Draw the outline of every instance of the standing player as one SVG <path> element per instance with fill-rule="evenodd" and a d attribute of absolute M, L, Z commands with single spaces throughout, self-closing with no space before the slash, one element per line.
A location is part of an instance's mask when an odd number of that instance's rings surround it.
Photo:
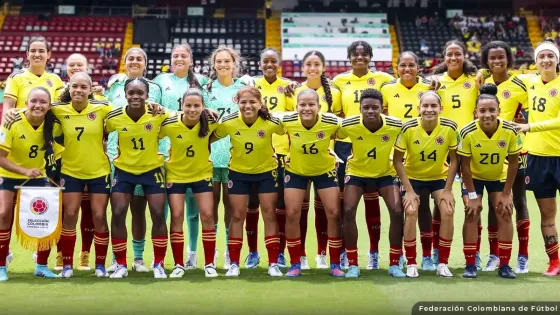
<path fill-rule="evenodd" d="M 325 113 L 332 113 L 338 116 L 343 116 L 340 90 L 330 85 L 325 74 L 325 59 L 322 53 L 318 51 L 310 51 L 303 56 L 303 70 L 306 80 L 300 87 L 296 89 L 293 97 L 288 98 L 288 108 L 296 108 L 297 97 L 301 91 L 311 89 L 316 91 L 319 97 L 320 112 Z M 315 226 L 318 244 L 316 261 L 318 269 L 327 269 L 328 265 L 326 255 L 328 240 L 328 231 L 327 217 L 325 213 L 324 204 L 316 192 L 314 196 L 315 220 Z M 305 248 L 305 243 L 306 239 L 309 207 L 309 192 L 307 192 L 301 210 L 301 220 L 300 224 L 301 232 L 301 249 L 302 247 L 301 268 L 304 270 L 310 270 Z"/>
<path fill-rule="evenodd" d="M 418 76 L 418 57 L 412 52 L 404 52 L 397 58 L 397 70 L 399 78 L 390 82 L 383 84 L 380 90 L 383 95 L 385 109 L 389 116 L 395 117 L 405 122 L 418 117 L 417 103 L 421 96 L 431 88 L 431 82 Z M 434 271 L 436 267 L 432 260 L 431 254 L 433 234 L 432 231 L 432 218 L 430 206 L 430 198 L 429 194 L 420 194 L 422 208 L 419 208 L 418 219 L 422 249 L 422 270 L 429 271 Z M 400 266 L 404 265 L 404 256 L 401 256 L 401 262 Z"/>
<path fill-rule="evenodd" d="M 427 191 L 431 194 L 441 211 L 441 225 L 439 231 L 439 263 L 437 267 L 437 274 L 442 277 L 453 277 L 448 267 L 448 260 L 454 231 L 453 216 L 455 203 L 452 190 L 454 178 L 458 168 L 458 161 L 456 150 L 458 145 L 457 124 L 450 120 L 439 116 L 442 110 L 441 100 L 436 93 L 430 91 L 422 95 L 418 109 L 420 117 L 409 121 L 405 123 L 395 145 L 395 150 L 393 162 L 397 173 L 402 183 L 404 192 L 403 205 L 405 212 L 404 237 L 404 247 L 407 260 L 407 277 L 418 278 L 418 269 L 416 263 L 416 227 L 420 200 L 419 196 L 423 191 Z M 448 167 L 446 161 L 448 154 L 450 158 L 450 163 Z M 403 277 L 402 272 L 392 276 Z M 406 151 L 406 157 L 406 163 L 402 163 Z"/>
<path fill-rule="evenodd" d="M 482 199 L 485 187 L 494 206 L 498 225 L 498 241 L 500 265 L 498 275 L 503 278 L 515 278 L 515 275 L 509 265 L 512 247 L 513 227 L 511 219 L 513 208 L 513 204 L 511 192 L 518 168 L 518 156 L 521 149 L 521 140 L 510 122 L 497 118 L 500 113 L 500 105 L 497 97 L 498 89 L 494 84 L 484 84 L 480 90 L 481 94 L 477 99 L 476 120 L 464 127 L 460 132 L 461 140 L 458 151 L 461 156 L 461 169 L 464 186 L 463 195 L 466 204 L 463 231 L 464 238 L 463 247 L 466 263 L 464 278 L 477 278 L 475 261 L 476 253 L 477 229 L 480 213 L 482 209 Z M 507 159 L 509 163 L 506 173 L 504 163 Z"/>
<path fill-rule="evenodd" d="M 284 179 L 285 186 L 286 224 L 286 240 L 290 256 L 291 267 L 286 276 L 291 277 L 297 277 L 301 275 L 301 253 L 300 220 L 302 206 L 310 181 L 316 187 L 317 193 L 324 204 L 328 223 L 328 234 L 329 252 L 331 263 L 330 274 L 336 277 L 343 277 L 344 273 L 340 266 L 340 253 L 342 246 L 340 215 L 339 188 L 336 172 L 336 158 L 330 152 L 329 148 L 331 138 L 335 137 L 341 123 L 336 116 L 326 113 L 320 113 L 321 107 L 318 92 L 308 89 L 299 93 L 297 97 L 297 114 L 286 114 L 281 120 L 290 138 L 290 150 L 286 162 L 286 169 Z"/>
<path fill-rule="evenodd" d="M 373 56 L 373 51 L 371 45 L 364 41 L 355 41 L 347 49 L 347 56 L 352 66 L 352 70 L 338 75 L 333 79 L 333 85 L 341 91 L 341 99 L 343 106 L 344 117 L 348 117 L 360 115 L 360 95 L 366 89 L 374 89 L 379 90 L 382 85 L 393 80 L 392 76 L 384 72 L 374 72 L 369 69 L 369 65 Z M 379 195 L 377 191 L 371 191 L 367 190 L 364 194 L 365 213 L 366 223 L 370 241 L 367 270 L 378 269 L 379 253 L 378 247 L 381 229 Z M 352 144 L 350 138 L 344 139 L 337 139 L 334 146 L 334 150 L 337 155 L 344 163 L 339 163 L 337 172 L 341 194 L 341 204 L 343 201 L 344 183 L 346 166 L 346 162 L 351 153 Z M 349 266 L 344 254 L 341 263 L 345 269 Z"/>
<path fill-rule="evenodd" d="M 381 114 L 383 109 L 383 96 L 378 90 L 366 89 L 361 92 L 360 98 L 361 116 L 354 116 L 343 119 L 342 128 L 338 131 L 337 136 L 343 138 L 348 137 L 352 142 L 352 153 L 349 158 L 345 179 L 344 200 L 344 227 L 343 231 L 347 255 L 350 267 L 345 277 L 350 278 L 359 277 L 357 242 L 358 234 L 356 223 L 356 213 L 359 202 L 365 190 L 370 189 L 378 191 L 385 201 L 391 217 L 389 232 L 390 247 L 390 273 L 402 272 L 398 265 L 402 246 L 402 239 L 403 213 L 399 189 L 396 184 L 395 171 L 390 158 L 394 143 L 402 128 L 402 121 Z M 395 267 L 399 271 L 391 271 Z"/>
<path fill-rule="evenodd" d="M 146 104 L 149 93 L 149 82 L 142 78 L 131 78 L 126 81 L 124 86 L 128 105 L 112 110 L 108 115 L 105 129 L 109 132 L 117 131 L 119 155 L 114 158 L 115 171 L 112 183 L 111 204 L 112 213 L 111 228 L 112 247 L 118 263 L 117 270 L 109 277 L 114 278 L 122 278 L 128 276 L 126 254 L 127 240 L 126 216 L 135 187 L 140 184 L 146 193 L 152 220 L 152 238 L 154 250 L 154 278 L 167 278 L 163 266 L 163 262 L 167 247 L 167 228 L 164 217 L 165 197 L 165 179 L 162 172 L 163 156 L 158 155 L 158 131 L 164 119 L 168 118 L 168 114 L 153 116 L 147 113 Z"/>
<path fill-rule="evenodd" d="M 481 55 L 481 63 L 483 68 L 490 70 L 491 76 L 486 79 L 486 83 L 496 84 L 498 88 L 498 97 L 500 105 L 499 118 L 508 121 L 525 122 L 521 109 L 527 107 L 527 89 L 520 76 L 509 71 L 514 63 L 512 52 L 508 44 L 500 41 L 492 41 L 483 47 Z M 519 156 L 519 166 L 518 173 L 513 184 L 512 192 L 513 202 L 516 212 L 517 231 L 519 244 L 516 273 L 528 273 L 528 254 L 529 228 L 530 224 L 525 191 L 525 171 L 527 159 L 527 153 L 522 151 Z M 488 213 L 488 234 L 490 253 L 487 264 L 482 271 L 493 271 L 499 266 L 500 260 L 498 256 L 498 229 L 496 216 L 489 200 Z M 524 136 L 522 132 L 519 136 L 524 140 Z"/>
<path fill-rule="evenodd" d="M 233 212 L 230 227 L 230 236 L 228 242 L 231 264 L 226 276 L 238 276 L 240 272 L 239 267 L 240 253 L 243 241 L 243 229 L 250 193 L 254 190 L 258 195 L 259 202 L 261 206 L 265 227 L 265 241 L 268 253 L 269 266 L 268 273 L 272 276 L 282 276 L 277 263 L 280 239 L 279 238 L 275 212 L 277 200 L 277 171 L 278 165 L 272 145 L 272 134 L 284 134 L 284 129 L 279 119 L 271 117 L 266 106 L 261 103 L 262 96 L 256 87 L 248 87 L 240 90 L 237 95 L 239 106 L 239 112 L 223 116 L 213 136 L 220 139 L 230 135 L 232 145 L 228 184 L 230 203 Z"/>

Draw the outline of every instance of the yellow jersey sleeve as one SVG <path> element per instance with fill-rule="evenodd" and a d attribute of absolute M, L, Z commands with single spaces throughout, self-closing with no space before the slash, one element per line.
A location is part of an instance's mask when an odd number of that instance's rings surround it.
<path fill-rule="evenodd" d="M 522 141 L 520 135 L 513 132 L 511 132 L 510 135 L 508 154 L 511 155 L 519 154 L 521 152 L 522 148 Z"/>
<path fill-rule="evenodd" d="M 404 128 L 408 125 L 404 124 L 401 132 L 398 136 L 394 145 L 395 149 L 401 152 L 406 152 L 406 151 L 408 147 L 408 135 L 407 128 Z"/>
<path fill-rule="evenodd" d="M 229 132 L 228 131 L 228 124 L 225 123 L 227 122 L 223 120 L 223 118 L 227 118 L 229 116 L 224 116 L 219 122 L 216 129 L 215 128 L 214 135 L 219 139 L 224 138 L 228 136 Z"/>
<path fill-rule="evenodd" d="M 54 89 L 53 102 L 54 100 L 58 101 L 65 88 L 65 85 L 61 78 L 57 75 L 53 75 L 52 80 L 54 85 Z"/>
<path fill-rule="evenodd" d="M 471 145 L 470 134 L 468 133 L 463 133 L 469 130 L 468 129 L 466 130 L 464 129 L 469 127 L 471 125 L 467 125 L 461 130 L 460 135 L 461 137 L 457 152 L 460 155 L 467 157 L 471 157 L 472 155 Z"/>
<path fill-rule="evenodd" d="M 9 129 L 6 128 L 6 124 L 3 124 L 0 130 L 0 149 L 7 152 L 8 153 L 10 153 L 12 145 L 12 134 Z"/>
<path fill-rule="evenodd" d="M 22 74 L 24 70 L 15 70 L 17 71 L 10 75 L 6 81 L 6 85 L 4 93 L 4 97 L 8 97 L 13 99 L 17 102 L 18 98 L 19 91 L 21 87 L 21 83 L 19 79 L 18 74 Z"/>

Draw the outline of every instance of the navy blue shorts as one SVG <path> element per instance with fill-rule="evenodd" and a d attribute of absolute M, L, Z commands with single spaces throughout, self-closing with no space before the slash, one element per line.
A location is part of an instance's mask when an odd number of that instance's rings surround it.
<path fill-rule="evenodd" d="M 416 194 L 420 194 L 422 190 L 428 190 L 430 194 L 431 193 L 435 191 L 441 190 L 445 188 L 446 182 L 446 181 L 442 179 L 436 180 L 424 181 L 412 179 L 409 179 L 412 186 Z M 404 195 L 404 190 L 403 193 Z"/>
<path fill-rule="evenodd" d="M 109 179 L 110 175 L 109 174 L 96 178 L 84 180 L 85 179 L 79 179 L 63 173 L 61 175 L 60 185 L 66 189 L 62 193 L 83 193 L 87 186 L 88 193 L 93 194 L 110 194 L 111 188 Z"/>
<path fill-rule="evenodd" d="M 390 186 L 397 185 L 397 182 L 395 181 L 395 177 L 391 176 L 386 176 L 375 178 L 367 178 L 349 175 L 346 175 L 344 181 L 346 186 L 351 185 L 360 187 L 365 190 L 372 191 L 376 191 L 384 187 Z"/>
<path fill-rule="evenodd" d="M 188 188 L 190 188 L 194 194 L 209 192 L 213 192 L 213 182 L 211 178 L 207 178 L 209 179 L 204 179 L 199 181 L 188 183 L 170 183 L 172 182 L 167 183 L 167 194 L 186 194 Z"/>
<path fill-rule="evenodd" d="M 488 193 L 503 192 L 504 186 L 505 186 L 505 182 L 499 181 L 494 181 L 482 180 L 473 178 L 473 182 L 475 189 L 476 194 L 482 196 L 485 188 Z M 468 192 L 462 180 L 461 179 L 462 187 L 462 195 L 464 196 L 468 195 Z"/>
<path fill-rule="evenodd" d="M 317 190 L 335 187 L 339 187 L 336 168 L 331 171 L 320 175 L 314 176 L 303 176 L 292 173 L 285 169 L 284 184 L 285 189 L 291 188 L 303 190 L 307 190 L 308 185 L 310 181 L 312 182 L 316 190 Z"/>
<path fill-rule="evenodd" d="M 518 161 L 519 167 L 518 165 L 518 170 L 524 170 L 527 168 L 528 160 L 528 154 L 526 153 L 520 153 L 518 156 Z"/>
<path fill-rule="evenodd" d="M 526 177 L 525 176 L 526 190 L 532 190 L 536 199 L 555 198 L 559 189 L 560 191 L 560 157 L 552 157 L 538 156 L 529 154 L 527 159 L 528 165 L 525 171 Z"/>
<path fill-rule="evenodd" d="M 137 175 L 125 171 L 115 167 L 114 177 L 112 183 L 112 187 L 111 192 L 131 194 L 132 195 L 137 185 L 142 186 L 145 194 L 158 194 L 166 192 L 165 177 L 161 167 L 156 168 L 147 172 Z"/>
<path fill-rule="evenodd" d="M 16 190 L 15 186 L 20 186 L 25 182 L 25 186 L 29 186 L 42 187 L 49 186 L 49 182 L 47 178 L 39 178 L 29 179 L 27 182 L 27 179 L 19 179 L 0 177 L 0 190 L 8 190 L 13 192 L 17 191 Z"/>
<path fill-rule="evenodd" d="M 339 183 L 343 183 L 345 179 L 345 172 L 347 163 L 346 163 L 348 158 L 352 153 L 352 143 L 344 142 L 340 141 L 336 141 L 334 145 L 334 149 L 335 153 L 343 162 L 344 163 L 338 163 L 337 174 L 339 182 Z"/>
<path fill-rule="evenodd" d="M 56 160 L 53 164 L 51 159 L 54 158 L 54 154 L 52 155 L 49 156 L 51 157 L 47 157 L 47 162 L 45 167 L 46 169 L 46 174 L 48 178 L 49 178 L 56 183 L 59 183 L 61 178 L 61 159 Z"/>
<path fill-rule="evenodd" d="M 246 174 L 234 171 L 230 169 L 229 171 L 228 192 L 229 194 L 242 195 L 249 195 L 252 191 L 258 194 L 265 193 L 274 193 L 278 191 L 277 176 L 277 171 L 276 169 L 258 174 Z"/>

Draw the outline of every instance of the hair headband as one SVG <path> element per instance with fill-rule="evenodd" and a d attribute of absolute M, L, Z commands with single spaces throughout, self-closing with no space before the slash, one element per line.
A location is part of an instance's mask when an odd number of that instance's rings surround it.
<path fill-rule="evenodd" d="M 558 47 L 551 43 L 547 43 L 549 42 L 539 45 L 535 50 L 534 57 L 535 62 L 537 61 L 537 57 L 539 54 L 541 52 L 545 50 L 549 50 L 553 52 L 555 54 L 557 61 L 560 60 L 560 53 Z"/>

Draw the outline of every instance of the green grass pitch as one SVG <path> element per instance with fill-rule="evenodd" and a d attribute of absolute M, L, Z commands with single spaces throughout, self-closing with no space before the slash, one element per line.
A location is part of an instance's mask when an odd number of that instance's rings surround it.
<path fill-rule="evenodd" d="M 96 314 L 118 314 L 129 313 L 142 314 L 191 312 L 196 313 L 221 313 L 225 314 L 254 313 L 278 314 L 315 312 L 320 314 L 351 313 L 408 314 L 417 301 L 557 301 L 560 286 L 559 278 L 548 278 L 541 275 L 547 266 L 547 258 L 540 233 L 540 215 L 532 192 L 527 193 L 532 223 L 530 233 L 530 274 L 519 275 L 517 280 L 498 279 L 496 272 L 489 273 L 479 272 L 479 279 L 461 279 L 464 264 L 461 230 L 463 218 L 462 204 L 459 198 L 459 184 L 454 186 L 458 207 L 455 218 L 455 231 L 450 263 L 455 277 L 451 279 L 440 279 L 432 272 L 420 272 L 419 279 L 395 279 L 387 275 L 388 261 L 388 213 L 382 205 L 382 237 L 380 245 L 381 270 L 366 271 L 368 242 L 363 213 L 363 203 L 359 209 L 359 257 L 363 275 L 357 280 L 336 279 L 328 275 L 328 270 L 309 270 L 299 279 L 272 279 L 267 274 L 266 252 L 260 219 L 259 248 L 261 259 L 260 268 L 250 270 L 242 269 L 239 279 L 225 279 L 225 270 L 219 269 L 220 277 L 212 280 L 205 278 L 202 269 L 188 271 L 183 279 L 154 280 L 151 273 L 138 274 L 130 271 L 128 278 L 122 280 L 96 279 L 91 272 L 75 271 L 74 278 L 50 280 L 32 277 L 33 267 L 32 253 L 19 248 L 16 240 L 12 240 L 12 249 L 16 257 L 9 270 L 10 281 L 0 284 L 0 304 L 4 314 L 62 314 L 73 313 Z M 315 215 L 311 209 L 307 246 L 310 263 L 313 269 L 316 247 L 316 243 L 313 220 Z M 219 229 L 217 246 L 220 251 L 219 267 L 223 267 L 223 252 L 225 248 L 223 223 Z M 486 222 L 484 218 L 482 257 L 486 263 L 488 251 Z M 150 263 L 152 257 L 150 237 L 148 231 L 145 260 Z M 515 233 L 514 239 L 511 266 L 515 268 L 517 252 L 517 237 Z M 170 247 L 166 259 L 167 273 L 174 266 Z M 199 269 L 203 264 L 203 251 L 201 243 L 198 247 L 198 261 Z M 132 258 L 131 236 L 129 235 L 129 263 Z M 80 244 L 79 238 L 76 247 L 76 263 L 79 255 Z M 245 242 L 242 254 L 242 260 L 246 255 L 248 250 Z M 55 254 L 51 253 L 49 265 L 53 267 Z M 418 243 L 419 256 L 421 251 Z"/>

